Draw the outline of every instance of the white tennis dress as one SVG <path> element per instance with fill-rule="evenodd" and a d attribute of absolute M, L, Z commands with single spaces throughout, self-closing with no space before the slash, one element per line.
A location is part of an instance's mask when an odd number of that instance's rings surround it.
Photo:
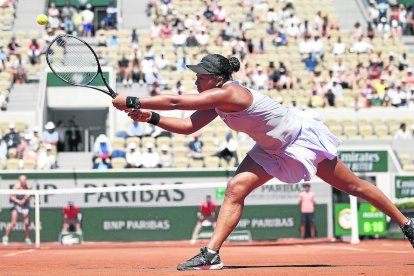
<path fill-rule="evenodd" d="M 254 90 L 246 88 L 253 95 L 253 101 L 250 107 L 242 111 L 236 112 L 224 112 L 216 109 L 216 112 L 229 127 L 234 130 L 243 132 L 250 136 L 256 143 L 252 149 L 247 154 L 266 171 L 270 175 L 286 183 L 296 183 L 302 180 L 310 180 L 316 173 L 318 163 L 327 158 L 332 159 L 336 157 L 340 140 L 332 134 L 314 112 L 298 112 L 284 107 L 279 103 L 267 96 Z"/>

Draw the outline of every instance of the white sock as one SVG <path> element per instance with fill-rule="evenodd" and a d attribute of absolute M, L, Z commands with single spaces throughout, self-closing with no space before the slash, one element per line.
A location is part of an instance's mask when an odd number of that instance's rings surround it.
<path fill-rule="evenodd" d="M 207 246 L 207 250 L 209 253 L 216 254 L 219 252 L 213 250 L 208 247 Z"/>

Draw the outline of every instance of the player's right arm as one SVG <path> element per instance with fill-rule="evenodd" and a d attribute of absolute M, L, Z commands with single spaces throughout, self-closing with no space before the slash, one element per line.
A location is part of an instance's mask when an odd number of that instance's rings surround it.
<path fill-rule="evenodd" d="M 217 112 L 213 109 L 208 110 L 203 110 L 194 112 L 190 117 L 186 118 L 177 118 L 164 116 L 160 116 L 160 120 L 157 126 L 167 131 L 175 133 L 188 135 L 197 131 L 209 123 L 217 117 Z M 137 109 L 139 110 L 130 111 L 127 115 L 135 121 L 148 122 L 151 116 L 151 111 L 143 109 Z"/>

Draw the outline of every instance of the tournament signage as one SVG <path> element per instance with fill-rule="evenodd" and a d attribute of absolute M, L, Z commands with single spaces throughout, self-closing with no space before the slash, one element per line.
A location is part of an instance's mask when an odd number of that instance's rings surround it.
<path fill-rule="evenodd" d="M 82 194 L 40 195 L 41 241 L 56 241 L 61 231 L 63 222 L 62 207 L 70 200 L 79 206 L 82 217 L 83 237 L 85 241 L 146 241 L 169 240 L 190 240 L 196 221 L 199 204 L 205 200 L 206 195 L 211 195 L 219 207 L 224 199 L 226 190 L 225 185 L 230 176 L 228 172 L 216 171 L 192 171 L 174 172 L 159 170 L 155 173 L 143 170 L 132 170 L 125 172 L 98 172 L 78 173 L 75 178 L 73 173 L 28 173 L 28 182 L 34 189 L 51 190 L 59 189 L 137 186 L 160 185 L 176 185 L 173 189 L 118 192 L 87 192 Z M 232 235 L 233 239 L 240 240 L 250 236 L 253 240 L 276 239 L 282 237 L 300 237 L 300 218 L 299 195 L 303 188 L 302 184 L 284 184 L 273 180 L 271 184 L 260 187 L 246 198 L 246 206 L 242 217 L 235 231 L 239 235 Z M 332 201 L 330 186 L 321 182 L 313 184 L 311 189 L 315 193 L 317 202 L 315 216 L 315 222 L 319 236 L 328 236 L 329 208 Z M 7 196 L 1 195 L 0 200 L 4 209 L 0 214 L 0 228 L 5 230 L 10 222 L 9 209 L 12 205 Z M 17 174 L 5 173 L 0 184 L 0 189 L 10 189 L 16 182 Z M 23 240 L 25 235 L 21 224 L 11 238 L 11 241 Z M 197 184 L 201 185 L 195 189 L 181 189 L 182 184 Z M 223 188 L 209 187 L 208 183 L 223 183 Z M 33 209 L 30 213 L 32 223 L 34 220 Z"/>
<path fill-rule="evenodd" d="M 358 207 L 358 223 L 359 235 L 384 235 L 386 231 L 386 216 L 380 211 L 370 204 L 368 203 L 360 203 Z M 350 204 L 335 204 L 334 208 L 335 210 L 335 234 L 338 236 L 347 235 L 351 235 L 351 229 L 352 225 Z"/>
<path fill-rule="evenodd" d="M 339 154 L 340 158 L 352 171 L 357 172 L 388 172 L 388 151 L 341 151 Z"/>
<path fill-rule="evenodd" d="M 414 197 L 414 175 L 410 175 L 412 176 L 395 176 L 395 197 L 398 199 L 403 198 Z"/>

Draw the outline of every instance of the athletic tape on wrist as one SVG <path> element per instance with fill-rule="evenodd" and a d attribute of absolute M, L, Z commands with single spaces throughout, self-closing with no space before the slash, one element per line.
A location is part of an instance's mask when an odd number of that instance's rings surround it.
<path fill-rule="evenodd" d="M 153 125 L 157 125 L 158 124 L 160 120 L 160 116 L 159 114 L 155 112 L 151 112 L 151 116 L 149 121 L 147 122 Z"/>

